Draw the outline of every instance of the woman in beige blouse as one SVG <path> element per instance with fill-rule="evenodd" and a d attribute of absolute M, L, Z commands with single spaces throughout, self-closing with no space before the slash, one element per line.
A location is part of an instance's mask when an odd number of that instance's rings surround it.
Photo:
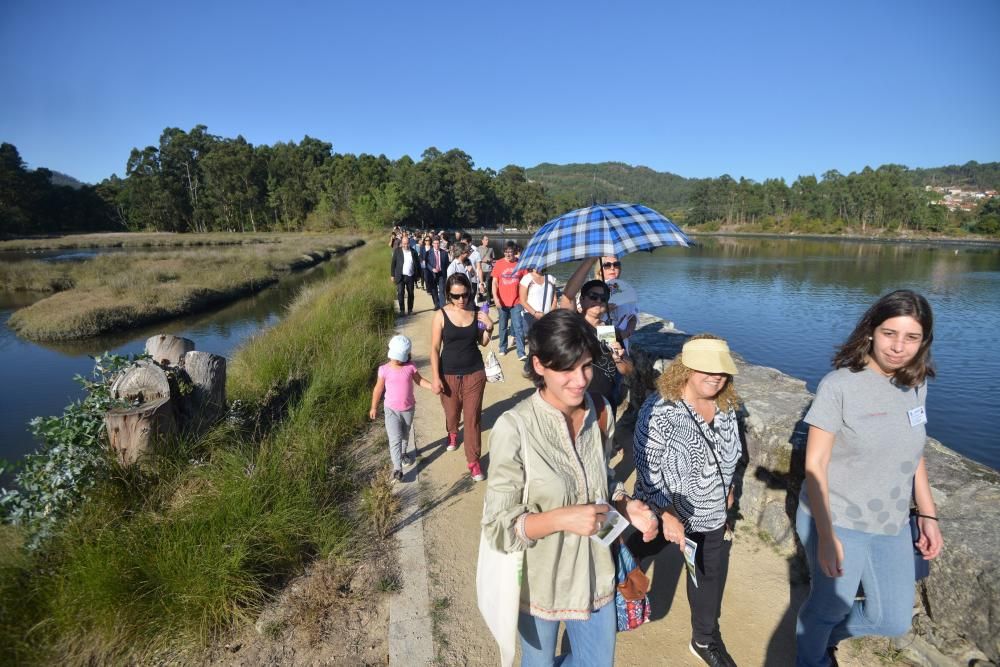
<path fill-rule="evenodd" d="M 609 547 L 589 538 L 600 530 L 609 510 L 607 499 L 650 541 L 658 531 L 657 518 L 643 502 L 627 498 L 620 484 L 610 482 L 608 464 L 614 430 L 613 412 L 602 398 L 597 406 L 586 391 L 592 375 L 591 361 L 601 351 L 593 328 L 577 313 L 558 309 L 539 319 L 529 334 L 530 355 L 525 371 L 539 390 L 499 417 L 490 437 L 490 476 L 485 500 L 482 530 L 494 549 L 509 552 L 526 549 L 518 626 L 524 666 L 553 665 L 559 624 L 564 622 L 572 650 L 560 665 L 613 665 L 616 629 L 615 592 L 615 565 Z M 527 494 L 523 496 L 526 468 L 530 471 Z"/>

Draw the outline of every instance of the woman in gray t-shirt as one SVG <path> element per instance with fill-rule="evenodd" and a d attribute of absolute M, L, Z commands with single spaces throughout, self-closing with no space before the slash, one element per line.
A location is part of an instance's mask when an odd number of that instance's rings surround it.
<path fill-rule="evenodd" d="M 943 543 L 923 456 L 925 440 L 927 379 L 935 376 L 930 357 L 933 320 L 930 304 L 922 296 L 906 289 L 886 294 L 867 311 L 833 359 L 834 370 L 821 381 L 815 399 L 804 420 L 810 425 L 806 454 L 806 478 L 795 523 L 811 569 L 811 593 L 800 609 L 797 627 L 797 666 L 808 667 L 836 664 L 834 651 L 839 640 L 860 635 L 901 635 L 909 629 L 914 595 L 914 561 L 908 520 L 911 496 L 915 499 L 921 536 L 916 545 L 927 561 L 939 555 Z M 856 600 L 859 584 L 865 590 L 864 600 Z"/>

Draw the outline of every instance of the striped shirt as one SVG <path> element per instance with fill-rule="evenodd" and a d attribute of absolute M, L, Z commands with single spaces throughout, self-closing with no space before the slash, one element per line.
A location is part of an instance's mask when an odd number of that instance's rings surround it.
<path fill-rule="evenodd" d="M 742 449 L 735 410 L 722 412 L 718 409 L 711 425 L 705 423 L 697 411 L 683 400 L 667 401 L 654 392 L 644 403 L 638 416 L 634 437 L 634 451 L 637 476 L 634 496 L 661 509 L 672 506 L 688 532 L 706 532 L 720 528 L 726 520 L 726 499 Z M 718 467 L 705 439 L 711 439 L 711 447 L 718 456 Z M 720 482 L 719 468 L 724 478 Z"/>

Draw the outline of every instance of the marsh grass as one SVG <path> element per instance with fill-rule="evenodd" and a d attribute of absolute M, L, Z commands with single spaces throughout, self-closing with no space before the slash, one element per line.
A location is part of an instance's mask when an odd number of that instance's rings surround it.
<path fill-rule="evenodd" d="M 345 272 L 303 293 L 283 321 L 241 349 L 231 361 L 228 394 L 252 405 L 293 377 L 306 380 L 306 389 L 288 411 L 284 421 L 261 437 L 236 421 L 227 421 L 196 442 L 178 443 L 169 453 L 100 483 L 78 514 L 46 548 L 30 556 L 10 546 L 0 552 L 0 663 L 79 664 L 144 663 L 198 648 L 230 627 L 251 620 L 280 585 L 315 557 L 349 561 L 366 541 L 365 521 L 351 512 L 368 480 L 358 478 L 358 457 L 352 446 L 367 415 L 371 377 L 384 352 L 385 334 L 393 324 L 392 289 L 384 277 L 385 249 L 369 247 L 356 252 Z M 16 532 L 1 536 L 16 541 Z"/>
<path fill-rule="evenodd" d="M 220 232 L 197 234 L 184 234 L 165 232 L 125 232 L 121 233 L 98 233 L 19 239 L 0 241 L 0 251 L 22 251 L 85 248 L 111 248 L 190 247 L 236 245 L 248 245 L 280 242 L 284 239 L 301 236 L 301 234 L 281 233 L 267 233 L 241 234 Z"/>
<path fill-rule="evenodd" d="M 359 240 L 343 236 L 321 235 L 282 235 L 271 242 L 225 247 L 208 246 L 200 248 L 149 252 L 131 255 L 127 253 L 100 255 L 81 262 L 61 263 L 34 261 L 0 264 L 0 289 L 50 291 L 55 293 L 15 312 L 8 324 L 22 336 L 36 340 L 65 340 L 89 337 L 197 312 L 255 292 L 277 281 L 282 274 L 314 265 L 345 249 L 355 246 Z"/>

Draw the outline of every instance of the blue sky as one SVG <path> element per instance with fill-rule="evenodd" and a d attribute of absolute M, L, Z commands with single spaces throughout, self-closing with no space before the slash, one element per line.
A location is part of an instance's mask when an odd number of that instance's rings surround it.
<path fill-rule="evenodd" d="M 728 175 L 757 179 L 852 171 L 891 162 L 913 167 L 1000 160 L 1000 1 L 879 0 L 828 2 L 504 2 L 210 2 L 46 2 L 4 0 L 0 7 L 0 140 L 15 144 L 30 167 L 46 166 L 92 183 L 124 170 L 130 148 L 156 144 L 163 128 L 205 124 L 213 134 L 268 144 L 311 136 L 332 142 L 335 151 L 419 157 L 426 147 L 463 149 L 482 167 L 616 160 L 691 177 Z"/>

